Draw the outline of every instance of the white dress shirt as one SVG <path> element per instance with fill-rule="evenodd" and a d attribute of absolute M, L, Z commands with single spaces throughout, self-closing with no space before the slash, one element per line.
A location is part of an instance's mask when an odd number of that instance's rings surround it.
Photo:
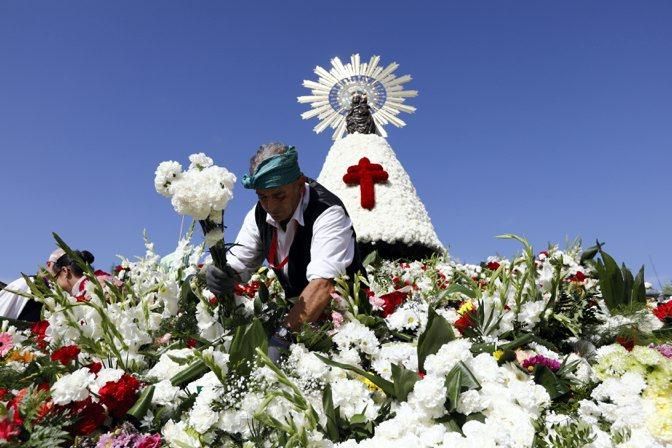
<path fill-rule="evenodd" d="M 30 293 L 30 289 L 23 277 L 16 280 L 8 284 L 5 289 L 0 290 L 0 316 L 13 319 L 17 319 L 23 310 L 29 299 L 17 294 L 10 292 L 10 290 L 25 293 Z"/>
<path fill-rule="evenodd" d="M 308 281 L 319 278 L 334 278 L 345 273 L 347 268 L 353 261 L 355 249 L 355 241 L 351 221 L 341 206 L 335 205 L 326 209 L 313 223 L 313 232 L 310 251 L 311 260 L 307 267 L 306 277 Z M 241 275 L 242 281 L 248 281 L 250 277 L 264 262 L 263 250 L 260 236 L 255 217 L 256 204 L 246 215 L 241 229 L 236 239 L 236 245 L 228 252 L 227 263 Z M 304 213 L 309 203 L 310 187 L 305 184 L 302 198 L 285 229 L 267 213 L 266 222 L 275 228 L 277 235 L 277 260 L 282 262 L 288 255 L 298 226 L 304 226 Z M 288 274 L 288 263 L 283 266 L 284 275 Z"/>

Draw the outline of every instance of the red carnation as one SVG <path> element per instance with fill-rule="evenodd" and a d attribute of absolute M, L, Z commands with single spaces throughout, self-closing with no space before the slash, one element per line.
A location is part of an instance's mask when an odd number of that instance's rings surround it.
<path fill-rule="evenodd" d="M 90 434 L 103 424 L 107 416 L 106 415 L 104 407 L 99 403 L 92 401 L 91 397 L 87 397 L 87 399 L 73 403 L 70 408 L 75 416 L 80 417 L 72 427 L 72 432 L 78 435 L 86 435 Z"/>
<path fill-rule="evenodd" d="M 654 315 L 664 322 L 672 320 L 672 300 L 667 302 L 659 305 L 653 310 Z"/>
<path fill-rule="evenodd" d="M 186 346 L 189 348 L 193 348 L 197 346 L 198 342 L 196 339 L 192 338 L 188 338 L 185 342 Z"/>
<path fill-rule="evenodd" d="M 491 261 L 486 264 L 486 267 L 490 270 L 494 271 L 498 269 L 502 265 L 496 261 Z"/>
<path fill-rule="evenodd" d="M 585 281 L 586 277 L 586 276 L 583 272 L 579 271 L 577 273 L 568 277 L 569 282 L 583 283 Z"/>
<path fill-rule="evenodd" d="M 112 382 L 107 382 L 99 391 L 99 395 L 100 401 L 107 407 L 109 414 L 116 418 L 122 418 L 126 413 L 136 402 L 140 386 L 140 382 L 134 377 L 128 374 L 124 374 L 118 381 Z"/>
<path fill-rule="evenodd" d="M 615 339 L 616 342 L 622 346 L 629 352 L 633 350 L 635 343 L 635 342 L 632 338 L 624 336 L 617 336 Z"/>
<path fill-rule="evenodd" d="M 16 425 L 7 419 L 3 419 L 5 420 L 0 421 L 0 440 L 8 440 L 13 437 L 19 435 L 20 431 L 20 427 Z"/>
<path fill-rule="evenodd" d="M 98 362 L 94 362 L 90 364 L 87 367 L 91 373 L 97 374 L 102 368 L 102 363 Z"/>
<path fill-rule="evenodd" d="M 476 315 L 477 311 L 476 307 L 475 307 L 463 313 L 461 317 L 455 321 L 454 326 L 462 335 L 464 335 L 469 332 L 472 327 L 476 324 Z"/>
<path fill-rule="evenodd" d="M 70 345 L 61 347 L 52 353 L 51 358 L 52 361 L 60 361 L 64 365 L 68 365 L 72 361 L 77 358 L 80 352 L 80 348 L 75 345 Z"/>
<path fill-rule="evenodd" d="M 31 328 L 32 333 L 36 336 L 37 344 L 40 349 L 44 349 L 46 346 L 45 337 L 47 328 L 49 327 L 49 322 L 45 320 L 39 321 L 33 324 Z"/>
<path fill-rule="evenodd" d="M 408 293 L 399 291 L 394 291 L 379 297 L 385 302 L 382 306 L 382 313 L 383 317 L 386 317 L 393 313 L 408 297 Z"/>

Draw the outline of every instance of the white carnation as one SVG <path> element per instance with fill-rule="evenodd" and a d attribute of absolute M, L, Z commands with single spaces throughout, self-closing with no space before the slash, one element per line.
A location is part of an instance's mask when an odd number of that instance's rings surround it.
<path fill-rule="evenodd" d="M 182 171 L 182 167 L 178 162 L 172 161 L 165 161 L 160 163 L 155 172 L 154 186 L 157 192 L 167 197 L 171 195 L 170 189 L 172 182 L 176 180 Z"/>
<path fill-rule="evenodd" d="M 88 386 L 92 384 L 95 379 L 95 375 L 90 372 L 88 368 L 82 368 L 70 374 L 63 376 L 52 385 L 51 392 L 53 403 L 57 405 L 64 405 L 86 399 L 89 395 Z"/>

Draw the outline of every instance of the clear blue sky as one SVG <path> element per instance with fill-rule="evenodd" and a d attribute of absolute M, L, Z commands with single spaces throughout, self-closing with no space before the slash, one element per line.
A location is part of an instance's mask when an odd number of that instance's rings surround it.
<path fill-rule="evenodd" d="M 492 238 L 508 231 L 529 237 L 536 248 L 580 236 L 590 243 L 599 237 L 611 254 L 635 268 L 646 263 L 648 280 L 655 280 L 648 258 L 652 257 L 663 280 L 672 280 L 672 218 L 670 173 L 672 169 L 672 1 L 495 1 L 395 2 L 391 1 L 283 2 L 173 1 L 0 1 L 0 279 L 11 280 L 22 271 L 32 273 L 54 247 L 50 232 L 56 231 L 75 248 L 92 250 L 101 269 L 113 265 L 116 254 L 142 255 L 142 229 L 146 229 L 161 253 L 172 251 L 181 223 L 168 201 L 153 190 L 153 171 L 161 160 L 184 161 L 190 153 L 203 151 L 240 176 L 257 145 L 275 139 L 297 145 L 304 172 L 317 176 L 331 143 L 329 135 L 312 133 L 313 121 L 302 121 L 296 97 L 305 93 L 300 81 L 315 78 L 311 70 L 337 56 L 345 59 L 358 51 L 364 60 L 377 53 L 385 64 L 396 60 L 414 79 L 407 88 L 420 90 L 416 114 L 406 116 L 406 129 L 389 128 L 389 141 L 415 183 L 441 238 L 455 257 L 474 263 L 497 253 L 510 256 L 518 246 Z M 255 196 L 238 185 L 226 216 L 232 239 Z"/>

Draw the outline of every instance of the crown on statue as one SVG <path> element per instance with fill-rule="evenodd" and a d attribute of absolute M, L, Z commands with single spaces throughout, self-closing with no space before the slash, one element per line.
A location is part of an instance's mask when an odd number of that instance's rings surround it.
<path fill-rule="evenodd" d="M 397 116 L 402 112 L 413 113 L 417 108 L 405 104 L 406 99 L 417 96 L 417 90 L 404 90 L 403 85 L 413 78 L 409 75 L 397 77 L 394 73 L 399 65 L 394 62 L 385 67 L 379 65 L 380 57 L 375 55 L 366 63 L 361 63 L 359 54 L 353 54 L 350 63 L 344 65 L 337 57 L 331 60 L 332 68 L 328 71 L 318 65 L 313 71 L 319 77 L 317 81 L 303 80 L 303 86 L 311 90 L 311 95 L 297 97 L 300 103 L 309 103 L 312 109 L 301 114 L 303 119 L 317 118 L 319 122 L 314 128 L 315 133 L 320 133 L 330 127 L 335 130 L 331 139 L 338 140 L 348 133 L 375 133 L 383 137 L 388 137 L 383 127 L 389 124 L 402 128 L 406 123 Z"/>

